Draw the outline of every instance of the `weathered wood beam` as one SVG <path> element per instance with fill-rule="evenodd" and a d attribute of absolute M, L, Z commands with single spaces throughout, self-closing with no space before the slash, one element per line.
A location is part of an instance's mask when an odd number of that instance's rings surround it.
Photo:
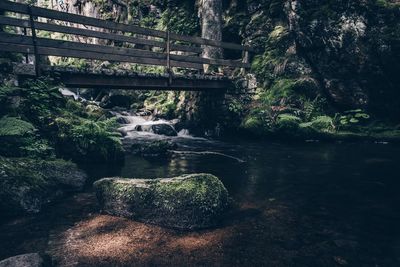
<path fill-rule="evenodd" d="M 231 82 L 227 80 L 207 80 L 185 79 L 183 78 L 173 79 L 170 84 L 168 77 L 139 77 L 141 76 L 133 77 L 123 77 L 102 75 L 90 74 L 79 74 L 60 73 L 60 80 L 65 86 L 73 88 L 97 88 L 116 89 L 139 90 L 173 90 L 188 91 L 211 90 L 226 90 L 231 84 Z"/>
<path fill-rule="evenodd" d="M 117 41 L 135 44 L 146 45 L 155 47 L 166 48 L 165 42 L 158 41 L 139 38 L 112 33 L 101 32 L 92 30 L 84 29 L 61 25 L 39 22 L 35 22 L 36 29 L 41 30 L 52 32 L 56 32 L 74 35 L 78 35 L 88 37 L 92 37 L 101 39 Z M 29 28 L 30 26 L 29 20 L 20 19 L 2 16 L 0 16 L 0 24 L 24 28 Z M 201 53 L 201 48 L 197 47 L 183 45 L 171 44 L 171 51 L 179 51 L 195 53 Z"/>
<path fill-rule="evenodd" d="M 78 50 L 89 52 L 95 52 L 118 55 L 134 56 L 139 57 L 161 59 L 167 59 L 168 64 L 168 54 L 129 48 L 98 45 L 75 42 L 45 38 L 37 38 L 35 43 L 39 46 L 43 46 L 55 48 Z M 179 62 L 206 64 L 245 68 L 250 67 L 250 64 L 242 63 L 238 61 L 217 59 L 210 59 L 198 57 L 169 54 L 170 59 Z M 16 44 L 20 44 L 33 45 L 33 41 L 30 37 L 21 35 L 0 33 L 1 41 Z"/>
<path fill-rule="evenodd" d="M 58 11 L 37 7 L 32 7 L 32 14 L 35 16 L 65 21 L 107 29 L 133 33 L 162 38 L 166 39 L 167 35 L 166 32 L 142 27 L 98 19 L 70 13 Z M 170 38 L 173 40 L 187 42 L 202 45 L 207 45 L 236 50 L 244 50 L 254 52 L 252 47 L 206 39 L 199 37 L 187 36 L 171 33 Z M 6 1 L 2 1 L 0 4 L 0 9 L 27 14 L 28 12 L 28 5 Z"/>

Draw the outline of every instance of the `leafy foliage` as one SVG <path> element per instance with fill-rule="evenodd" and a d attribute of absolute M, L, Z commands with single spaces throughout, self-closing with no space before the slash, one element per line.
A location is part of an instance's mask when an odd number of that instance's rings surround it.
<path fill-rule="evenodd" d="M 10 156 L 17 157 L 15 156 L 38 157 L 49 157 L 53 156 L 54 151 L 49 145 L 47 141 L 40 138 L 37 134 L 37 130 L 31 123 L 27 122 L 15 117 L 4 117 L 0 119 L 0 141 L 2 145 L 0 148 L 0 155 L 6 156 Z"/>
<path fill-rule="evenodd" d="M 345 114 L 339 115 L 341 114 L 337 114 L 336 119 L 337 117 L 337 123 L 341 129 L 349 129 L 366 124 L 370 118 L 370 115 L 369 115 L 362 110 L 360 109 L 356 109 L 358 110 L 350 110 L 343 113 Z"/>
<path fill-rule="evenodd" d="M 55 120 L 58 128 L 57 139 L 57 148 L 63 155 L 79 161 L 111 161 L 119 159 L 121 155 L 122 149 L 120 138 L 120 134 L 115 132 L 115 129 L 117 125 L 115 119 L 110 119 L 96 122 L 86 119 L 74 117 L 60 117 Z"/>
<path fill-rule="evenodd" d="M 41 79 L 26 82 L 24 86 L 19 88 L 9 87 L 0 87 L 0 102 L 7 103 L 10 97 L 18 96 L 21 100 L 15 111 L 24 119 L 11 118 L 7 118 L 0 123 L 0 131 L 13 131 L 10 133 L 22 133 L 21 130 L 31 129 L 36 133 L 22 134 L 13 139 L 7 138 L 7 144 L 19 148 L 8 150 L 16 151 L 12 154 L 16 156 L 43 155 L 50 155 L 52 150 L 49 144 L 54 146 L 58 155 L 80 161 L 100 161 L 115 160 L 121 155 L 122 149 L 121 143 L 119 139 L 120 135 L 115 132 L 117 125 L 114 120 L 105 120 L 100 114 L 94 113 L 89 114 L 81 103 L 63 98 L 58 89 L 59 87 L 53 85 L 51 79 Z"/>

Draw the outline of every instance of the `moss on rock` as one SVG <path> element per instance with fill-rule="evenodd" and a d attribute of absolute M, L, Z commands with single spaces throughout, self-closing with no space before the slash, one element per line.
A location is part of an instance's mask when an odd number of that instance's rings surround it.
<path fill-rule="evenodd" d="M 26 158 L 8 158 L 0 157 L 0 210 L 7 214 L 11 214 L 23 212 L 39 212 L 43 205 L 61 196 L 64 192 L 78 190 L 82 189 L 87 178 L 85 174 L 79 170 L 75 164 L 61 160 L 37 160 Z"/>
<path fill-rule="evenodd" d="M 136 220 L 168 227 L 188 230 L 215 226 L 221 218 L 225 211 L 228 205 L 228 192 L 220 180 L 216 177 L 210 174 L 191 174 L 172 178 L 158 179 L 139 179 L 105 178 L 94 183 L 97 197 L 104 212 L 112 215 L 121 216 Z"/>

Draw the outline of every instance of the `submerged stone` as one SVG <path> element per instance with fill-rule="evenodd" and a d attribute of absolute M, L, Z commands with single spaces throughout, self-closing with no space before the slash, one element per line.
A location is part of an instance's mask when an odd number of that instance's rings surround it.
<path fill-rule="evenodd" d="M 158 140 L 154 141 L 144 141 L 136 142 L 132 144 L 130 150 L 133 154 L 142 156 L 147 157 L 165 157 L 167 156 L 169 151 L 174 149 L 178 146 L 175 144 L 167 141 L 161 140 Z"/>
<path fill-rule="evenodd" d="M 41 267 L 45 266 L 45 264 L 43 258 L 37 253 L 28 253 L 30 254 L 25 254 L 19 255 L 5 259 L 1 261 L 0 262 L 0 267 Z"/>
<path fill-rule="evenodd" d="M 103 211 L 108 214 L 118 216 L 126 217 L 131 219 L 177 229 L 188 230 L 213 227 L 217 225 L 228 206 L 228 192 L 220 180 L 216 177 L 210 174 L 190 174 L 172 178 L 145 179 L 104 178 L 94 183 L 97 197 Z"/>

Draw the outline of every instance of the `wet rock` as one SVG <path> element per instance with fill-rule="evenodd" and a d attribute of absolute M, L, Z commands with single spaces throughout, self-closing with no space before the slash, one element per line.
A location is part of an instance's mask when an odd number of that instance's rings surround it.
<path fill-rule="evenodd" d="M 167 156 L 169 150 L 172 150 L 176 148 L 176 144 L 162 140 L 156 140 L 158 141 L 153 141 L 145 142 L 143 141 L 135 143 L 131 145 L 131 151 L 133 154 L 140 155 L 146 157 L 163 157 Z"/>
<path fill-rule="evenodd" d="M 170 124 L 164 123 L 160 123 L 158 124 L 138 125 L 135 128 L 136 131 L 140 131 L 149 132 L 160 135 L 171 136 L 177 136 L 177 133 L 175 129 Z"/>
<path fill-rule="evenodd" d="M 86 174 L 79 170 L 75 164 L 61 160 L 37 160 L 25 158 L 6 158 L 0 157 L 0 211 L 6 214 L 29 213 L 35 213 L 40 211 L 44 205 L 57 199 L 67 192 L 81 190 L 85 183 L 87 178 Z"/>
<path fill-rule="evenodd" d="M 212 227 L 217 225 L 228 206 L 228 192 L 220 180 L 216 177 L 210 174 L 191 174 L 172 178 L 158 179 L 140 179 L 106 178 L 102 179 L 94 183 L 96 194 L 103 211 L 111 215 L 126 217 L 131 219 L 172 228 L 187 230 Z"/>
<path fill-rule="evenodd" d="M 41 256 L 37 253 L 28 253 L 30 254 L 25 254 L 19 255 L 5 259 L 5 260 L 0 261 L 0 267 L 41 267 L 45 266 L 44 261 Z"/>
<path fill-rule="evenodd" d="M 117 94 L 119 95 L 104 96 L 100 104 L 101 107 L 104 108 L 108 109 L 116 107 L 130 108 L 130 104 L 131 105 L 133 100 L 131 96 L 127 95 L 121 95 Z"/>
<path fill-rule="evenodd" d="M 116 121 L 118 122 L 116 123 L 123 124 L 129 124 L 130 122 L 128 118 L 121 116 L 119 117 L 117 117 Z"/>

